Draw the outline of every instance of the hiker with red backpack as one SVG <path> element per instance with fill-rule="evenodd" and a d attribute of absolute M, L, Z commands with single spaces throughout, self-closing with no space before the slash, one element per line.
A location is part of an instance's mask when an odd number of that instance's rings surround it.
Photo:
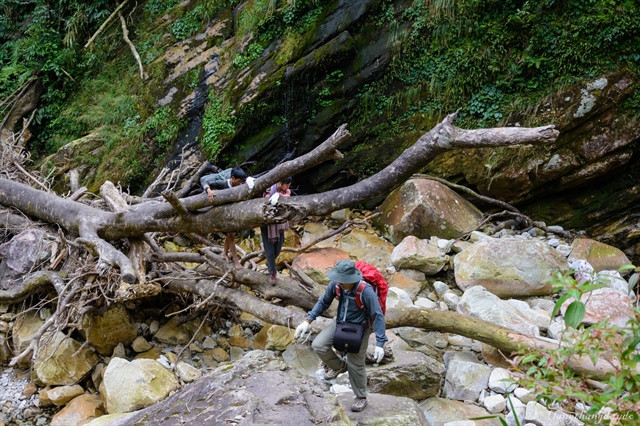
<path fill-rule="evenodd" d="M 373 327 L 376 338 L 374 357 L 378 364 L 384 356 L 384 345 L 387 340 L 383 308 L 388 287 L 381 274 L 384 284 L 383 295 L 376 294 L 372 285 L 363 279 L 363 273 L 357 268 L 355 263 L 349 260 L 341 260 L 327 274 L 331 280 L 324 294 L 320 297 L 312 310 L 307 314 L 307 318 L 296 328 L 294 338 L 302 337 L 309 329 L 310 323 L 327 309 L 336 297 L 338 301 L 338 312 L 334 323 L 319 333 L 312 343 L 312 347 L 319 357 L 330 369 L 325 373 L 324 380 L 331 380 L 347 370 L 352 390 L 355 396 L 351 410 L 355 412 L 363 411 L 367 404 L 367 379 L 365 365 L 365 360 L 369 337 Z M 334 350 L 334 348 L 347 353 L 344 359 L 339 357 Z M 372 265 L 364 264 L 369 266 L 377 271 Z"/>

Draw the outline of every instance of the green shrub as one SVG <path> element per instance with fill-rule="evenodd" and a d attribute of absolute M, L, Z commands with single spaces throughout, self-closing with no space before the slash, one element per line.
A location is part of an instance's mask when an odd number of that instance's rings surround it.
<path fill-rule="evenodd" d="M 575 414 L 589 424 L 637 424 L 640 419 L 640 310 L 635 309 L 635 316 L 622 328 L 609 323 L 607 319 L 587 327 L 582 322 L 585 312 L 585 307 L 581 299 L 583 295 L 597 288 L 603 287 L 606 283 L 598 281 L 579 283 L 569 273 L 557 275 L 553 281 L 554 287 L 563 295 L 558 299 L 553 314 L 557 312 L 563 304 L 573 299 L 566 310 L 565 323 L 567 327 L 562 336 L 561 343 L 558 348 L 546 351 L 534 350 L 520 354 L 514 369 L 519 379 L 519 385 L 534 390 L 540 402 L 548 406 L 553 405 L 561 407 L 564 412 Z M 599 360 L 611 363 L 615 371 L 601 381 L 589 380 L 569 367 L 569 360 L 579 358 L 590 361 L 594 367 Z M 625 269 L 631 268 L 635 270 L 629 281 L 631 289 L 637 282 L 639 269 L 629 265 Z"/>
<path fill-rule="evenodd" d="M 215 158 L 223 147 L 222 138 L 227 135 L 233 134 L 235 130 L 235 117 L 231 115 L 223 105 L 222 98 L 217 97 L 212 90 L 209 94 L 209 102 L 207 106 L 203 117 L 201 146 L 210 158 Z"/>

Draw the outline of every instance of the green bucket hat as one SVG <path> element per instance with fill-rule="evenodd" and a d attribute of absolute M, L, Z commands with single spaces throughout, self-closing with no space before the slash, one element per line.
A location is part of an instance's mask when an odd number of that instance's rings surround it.
<path fill-rule="evenodd" d="M 362 278 L 362 272 L 356 268 L 354 262 L 349 260 L 342 260 L 337 262 L 336 266 L 330 270 L 327 275 L 333 281 L 346 284 L 355 283 L 359 282 Z"/>

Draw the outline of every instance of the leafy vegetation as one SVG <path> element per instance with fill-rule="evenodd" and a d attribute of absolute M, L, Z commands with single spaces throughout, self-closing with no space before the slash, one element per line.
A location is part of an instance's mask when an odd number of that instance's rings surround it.
<path fill-rule="evenodd" d="M 357 39 L 373 33 L 386 34 L 391 61 L 383 76 L 356 87 L 348 79 L 358 72 L 360 58 L 333 58 L 297 82 L 295 90 L 273 84 L 266 107 L 236 106 L 238 93 L 224 92 L 219 101 L 233 110 L 237 119 L 211 120 L 201 139 L 211 154 L 225 149 L 225 141 L 243 139 L 248 131 L 270 126 L 312 125 L 317 118 L 336 115 L 336 120 L 350 123 L 350 130 L 362 140 L 375 138 L 378 143 L 403 149 L 412 138 L 441 115 L 461 108 L 458 124 L 469 127 L 484 127 L 516 122 L 528 125 L 537 125 L 534 113 L 525 122 L 521 111 L 534 109 L 538 101 L 564 85 L 601 75 L 609 71 L 625 69 L 633 76 L 640 76 L 640 21 L 632 18 L 640 13 L 638 2 L 605 0 L 540 1 L 452 0 L 381 0 L 348 32 L 361 52 L 370 41 Z M 6 97 L 36 75 L 45 86 L 32 129 L 32 150 L 38 157 L 51 153 L 66 143 L 104 126 L 113 126 L 110 143 L 127 142 L 134 123 L 146 130 L 144 123 L 155 114 L 158 89 L 166 77 L 161 57 L 171 43 L 192 37 L 223 9 L 230 15 L 235 10 L 233 36 L 247 43 L 243 52 L 230 52 L 234 74 L 265 57 L 282 67 L 289 67 L 308 48 L 325 17 L 333 13 L 335 3 L 312 0 L 203 0 L 191 2 L 149 0 L 128 15 L 131 35 L 151 78 L 146 87 L 127 77 L 135 65 L 124 45 L 117 25 L 109 25 L 89 50 L 82 46 L 119 4 L 113 0 L 79 1 L 0 0 L 4 12 L 0 19 L 0 96 Z M 93 87 L 92 79 L 102 80 L 104 85 L 126 82 L 127 93 Z M 621 106 L 640 115 L 638 94 Z M 194 72 L 177 83 L 192 90 L 198 83 Z M 371 166 L 363 164 L 355 168 L 370 173 Z M 147 129 L 155 135 L 164 135 L 163 130 Z M 357 92 L 345 94 L 345 86 Z"/>
<path fill-rule="evenodd" d="M 202 135 L 201 145 L 210 158 L 215 158 L 219 153 L 223 145 L 222 140 L 223 137 L 233 134 L 234 130 L 235 119 L 223 105 L 222 98 L 218 97 L 212 90 L 209 94 L 209 102 L 204 112 L 202 127 Z"/>
<path fill-rule="evenodd" d="M 626 327 L 618 327 L 607 320 L 588 326 L 582 323 L 585 313 L 583 296 L 596 289 L 606 286 L 606 282 L 598 278 L 577 281 L 571 273 L 557 275 L 552 283 L 561 296 L 556 303 L 554 315 L 563 304 L 570 301 L 564 316 L 566 329 L 563 333 L 560 346 L 554 350 L 528 352 L 520 355 L 516 368 L 520 378 L 519 384 L 535 391 L 541 404 L 560 406 L 564 412 L 575 414 L 588 424 L 636 424 L 640 419 L 640 349 L 640 310 L 635 309 L 635 317 L 629 320 Z M 603 382 L 589 381 L 568 367 L 569 359 L 578 357 L 588 359 L 595 365 L 599 358 L 612 363 L 616 373 L 609 375 Z M 630 292 L 637 283 L 639 269 L 629 265 L 622 269 L 632 269 L 633 273 L 629 280 Z"/>
<path fill-rule="evenodd" d="M 636 47 L 640 41 L 640 22 L 631 17 L 640 12 L 637 3 L 606 0 L 558 2 L 551 0 L 537 2 L 523 1 L 496 2 L 491 0 L 437 1 L 414 1 L 401 11 L 393 1 L 383 2 L 377 17 L 371 19 L 376 26 L 389 26 L 389 44 L 395 52 L 389 72 L 379 84 L 367 86 L 360 92 L 361 99 L 383 101 L 393 95 L 393 105 L 387 109 L 397 116 L 404 103 L 409 103 L 421 110 L 421 104 L 428 102 L 427 111 L 449 112 L 462 107 L 459 119 L 463 126 L 484 127 L 509 122 L 516 110 L 543 97 L 552 86 L 556 88 L 626 67 L 635 74 L 640 70 Z M 371 108 L 361 104 L 353 116 L 362 117 Z"/>

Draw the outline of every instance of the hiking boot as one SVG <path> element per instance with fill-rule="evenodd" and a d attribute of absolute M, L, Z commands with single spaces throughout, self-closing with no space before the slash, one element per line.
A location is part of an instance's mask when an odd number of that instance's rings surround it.
<path fill-rule="evenodd" d="M 340 374 L 347 371 L 347 366 L 345 365 L 344 367 L 338 370 L 329 369 L 325 372 L 324 377 L 325 380 L 332 380 L 334 379 Z"/>
<path fill-rule="evenodd" d="M 353 404 L 351 407 L 351 411 L 356 412 L 360 412 L 366 407 L 368 403 L 366 397 L 365 398 L 361 398 L 355 397 L 354 400 Z"/>
<path fill-rule="evenodd" d="M 270 284 L 275 285 L 276 285 L 276 277 L 277 273 L 275 272 L 269 274 L 269 280 Z"/>

